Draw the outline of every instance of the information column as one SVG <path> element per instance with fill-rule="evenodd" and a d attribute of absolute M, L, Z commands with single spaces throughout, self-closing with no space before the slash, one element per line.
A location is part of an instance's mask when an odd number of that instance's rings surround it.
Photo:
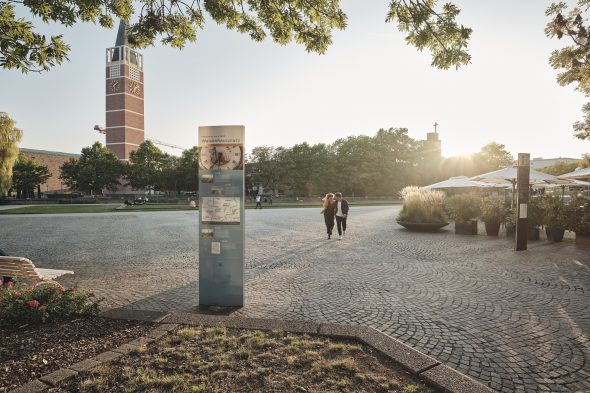
<path fill-rule="evenodd" d="M 206 126 L 199 128 L 199 222 L 199 305 L 244 306 L 244 269 L 245 245 L 244 222 L 245 213 L 244 208 L 245 197 L 244 178 L 244 146 L 245 126 Z"/>

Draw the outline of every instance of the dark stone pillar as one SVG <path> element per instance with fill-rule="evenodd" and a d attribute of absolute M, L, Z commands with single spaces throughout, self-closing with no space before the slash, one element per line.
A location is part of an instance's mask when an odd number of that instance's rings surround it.
<path fill-rule="evenodd" d="M 527 245 L 528 221 L 527 216 L 528 209 L 529 189 L 530 167 L 530 154 L 526 153 L 518 153 L 517 180 L 518 193 L 517 198 L 517 218 L 516 227 L 515 250 L 518 251 L 527 250 Z"/>

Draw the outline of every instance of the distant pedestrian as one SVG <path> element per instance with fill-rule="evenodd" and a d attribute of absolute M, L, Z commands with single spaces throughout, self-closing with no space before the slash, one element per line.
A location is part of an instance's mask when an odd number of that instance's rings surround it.
<path fill-rule="evenodd" d="M 334 198 L 334 194 L 329 193 L 322 199 L 323 203 L 321 211 L 321 214 L 323 214 L 328 236 L 328 239 L 330 239 L 334 225 L 335 207 Z"/>
<path fill-rule="evenodd" d="M 256 204 L 255 209 L 259 208 L 259 206 L 261 210 L 262 208 L 261 199 L 261 195 L 257 194 L 259 195 L 256 195 Z"/>
<path fill-rule="evenodd" d="M 269 200 L 271 206 L 273 203 L 273 198 L 271 194 Z"/>
<path fill-rule="evenodd" d="M 349 211 L 349 206 L 347 201 L 342 198 L 342 193 L 338 192 L 334 194 L 336 199 L 335 204 L 335 215 L 337 228 L 339 236 L 337 240 L 341 240 L 343 235 L 346 233 L 347 215 Z"/>

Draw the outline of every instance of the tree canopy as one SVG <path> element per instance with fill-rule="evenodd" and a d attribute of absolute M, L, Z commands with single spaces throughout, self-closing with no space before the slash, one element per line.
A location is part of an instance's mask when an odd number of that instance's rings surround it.
<path fill-rule="evenodd" d="M 197 32 L 205 28 L 206 17 L 219 24 L 248 35 L 255 41 L 261 41 L 270 35 L 275 42 L 283 45 L 294 41 L 310 52 L 325 53 L 332 42 L 332 34 L 335 29 L 346 29 L 347 16 L 340 7 L 339 0 L 315 0 L 299 1 L 277 0 L 268 1 L 254 0 L 237 1 L 229 0 L 195 0 L 188 2 L 173 0 L 116 0 L 48 0 L 38 1 L 0 0 L 0 68 L 42 72 L 67 60 L 70 48 L 61 35 L 46 37 L 36 31 L 32 21 L 16 17 L 15 7 L 21 7 L 44 22 L 71 26 L 79 22 L 97 23 L 103 27 L 112 28 L 116 17 L 128 21 L 133 15 L 136 21 L 129 25 L 128 36 L 130 45 L 141 48 L 154 44 L 158 38 L 164 44 L 179 48 L 197 40 Z M 468 46 L 472 29 L 457 23 L 460 8 L 451 3 L 440 4 L 438 0 L 390 0 L 386 20 L 397 25 L 398 30 L 405 35 L 406 42 L 420 50 L 429 50 L 432 58 L 431 65 L 441 69 L 458 68 L 471 62 Z M 545 11 L 550 20 L 545 29 L 546 36 L 559 39 L 569 38 L 572 44 L 551 53 L 549 64 L 560 72 L 556 80 L 560 85 L 577 84 L 576 88 L 590 97 L 590 27 L 589 22 L 590 0 L 577 0 L 577 5 L 570 8 L 563 1 L 551 4 Z M 582 106 L 583 120 L 574 123 L 575 136 L 581 139 L 590 139 L 590 102 Z"/>
<path fill-rule="evenodd" d="M 561 49 L 555 50 L 550 55 L 549 63 L 555 69 L 561 71 L 557 77 L 557 82 L 563 86 L 575 83 L 577 90 L 581 91 L 586 97 L 590 97 L 590 26 L 588 20 L 590 13 L 590 0 L 577 0 L 577 6 L 570 9 L 565 2 L 552 3 L 546 10 L 546 15 L 552 18 L 545 28 L 545 33 L 549 38 L 569 39 L 571 44 Z M 590 139 L 590 101 L 582 107 L 584 119 L 574 123 L 575 136 L 580 139 Z"/>
<path fill-rule="evenodd" d="M 46 23 L 55 23 L 71 26 L 79 22 L 97 23 L 103 27 L 113 28 L 115 18 L 129 20 L 133 15 L 135 22 L 130 24 L 128 34 L 130 44 L 139 48 L 153 45 L 158 38 L 164 44 L 181 49 L 187 42 L 197 41 L 197 31 L 204 29 L 207 16 L 216 23 L 248 35 L 255 41 L 262 41 L 268 36 L 281 45 L 293 42 L 303 45 L 308 52 L 325 53 L 332 42 L 332 34 L 335 29 L 343 30 L 347 24 L 347 16 L 340 7 L 339 0 L 316 0 L 298 1 L 276 0 L 271 1 L 251 0 L 238 1 L 228 0 L 195 0 L 188 2 L 173 0 L 142 0 L 135 2 L 131 0 L 50 0 L 38 1 L 0 0 L 0 64 L 3 68 L 40 72 L 68 60 L 69 47 L 61 35 L 47 37 L 36 32 L 32 22 L 24 18 L 16 18 L 15 7 L 22 7 Z M 466 48 L 472 30 L 457 23 L 456 19 L 460 12 L 459 8 L 449 3 L 438 6 L 438 0 L 389 0 L 389 12 L 385 15 L 387 22 L 396 23 L 399 30 L 406 35 L 406 41 L 420 50 L 428 49 L 432 54 L 432 66 L 444 69 L 461 66 L 471 60 Z"/>
<path fill-rule="evenodd" d="M 177 183 L 175 185 L 177 190 L 188 191 L 198 191 L 199 186 L 198 175 L 198 147 L 195 146 L 187 150 L 184 150 L 181 155 L 177 160 L 173 169 L 173 177 L 175 177 Z"/>
<path fill-rule="evenodd" d="M 138 149 L 130 153 L 127 169 L 127 179 L 132 187 L 137 189 L 158 190 L 164 190 L 166 181 L 166 172 L 174 165 L 170 163 L 170 157 L 162 151 L 156 146 L 151 141 L 147 140 L 140 145 Z"/>
<path fill-rule="evenodd" d="M 248 166 L 248 179 L 250 188 L 257 185 L 261 184 L 267 187 L 271 190 L 276 190 L 283 180 L 284 181 L 287 170 L 285 166 L 280 164 L 286 149 L 281 147 L 277 148 L 265 146 L 260 146 L 253 148 L 247 158 Z"/>
<path fill-rule="evenodd" d="M 546 173 L 554 176 L 558 176 L 566 173 L 573 172 L 579 166 L 581 162 L 569 163 L 561 162 L 557 162 L 556 164 L 543 168 L 538 169 L 538 171 Z"/>
<path fill-rule="evenodd" d="M 109 149 L 105 147 L 99 142 L 95 142 L 91 147 L 82 148 L 81 155 L 78 159 L 71 159 L 61 166 L 60 179 L 69 187 L 74 190 L 80 191 L 88 194 L 101 195 L 104 189 L 115 190 L 118 185 L 120 185 L 119 179 L 124 173 L 124 165 Z"/>
<path fill-rule="evenodd" d="M 47 181 L 51 176 L 47 165 L 42 164 L 35 160 L 28 159 L 21 153 L 17 162 L 13 168 L 13 188 L 16 189 L 17 198 L 33 198 L 35 187 L 39 190 L 39 186 Z M 42 196 L 38 195 L 39 199 Z"/>
<path fill-rule="evenodd" d="M 490 172 L 510 166 L 514 165 L 514 157 L 506 149 L 505 145 L 494 142 L 491 142 L 480 149 L 482 150 L 474 155 L 474 159 L 478 172 L 481 173 Z"/>
<path fill-rule="evenodd" d="M 435 151 L 426 141 L 415 140 L 408 135 L 408 130 L 404 128 L 379 129 L 374 136 L 359 135 L 339 139 L 330 144 L 322 144 L 310 145 L 306 143 L 298 144 L 288 148 L 263 146 L 255 147 L 247 158 L 246 173 L 249 188 L 261 186 L 268 192 L 288 193 L 301 197 L 309 197 L 321 195 L 327 192 L 339 191 L 350 196 L 395 196 L 399 190 L 408 185 L 424 186 L 453 176 L 464 175 L 470 176 L 499 169 L 513 164 L 513 158 L 503 144 L 492 142 L 483 147 L 480 152 L 465 156 L 442 158 L 439 150 Z"/>
<path fill-rule="evenodd" d="M 22 137 L 22 131 L 15 127 L 15 122 L 4 112 L 0 112 L 0 198 L 4 196 L 5 192 L 10 189 L 12 176 L 13 166 L 18 157 L 19 153 L 18 144 Z"/>

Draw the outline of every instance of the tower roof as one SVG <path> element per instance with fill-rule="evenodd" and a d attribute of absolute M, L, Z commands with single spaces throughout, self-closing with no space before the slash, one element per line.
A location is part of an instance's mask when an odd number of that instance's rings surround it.
<path fill-rule="evenodd" d="M 117 36 L 115 46 L 128 46 L 129 44 L 127 36 L 127 29 L 129 26 L 128 22 L 124 20 L 120 20 Z"/>

